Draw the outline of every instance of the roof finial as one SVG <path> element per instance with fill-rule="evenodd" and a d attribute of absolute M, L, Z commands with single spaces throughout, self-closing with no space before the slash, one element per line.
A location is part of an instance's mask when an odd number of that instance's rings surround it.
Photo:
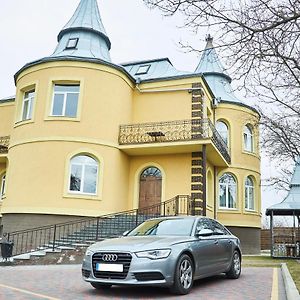
<path fill-rule="evenodd" d="M 207 43 L 205 49 L 209 49 L 213 48 L 213 42 L 212 44 L 213 40 L 213 37 L 209 34 L 208 33 L 205 39 L 205 40 Z"/>

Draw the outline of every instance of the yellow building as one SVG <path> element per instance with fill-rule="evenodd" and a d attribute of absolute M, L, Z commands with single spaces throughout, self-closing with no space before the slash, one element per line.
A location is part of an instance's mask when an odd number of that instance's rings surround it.
<path fill-rule="evenodd" d="M 226 225 L 232 232 L 240 237 L 244 252 L 254 253 L 260 250 L 261 199 L 260 190 L 260 159 L 258 145 L 258 130 L 256 126 L 259 116 L 256 110 L 235 97 L 230 86 L 231 80 L 221 64 L 212 43 L 212 37 L 207 37 L 207 45 L 195 72 L 183 72 L 176 70 L 167 58 L 135 62 L 119 65 L 112 63 L 109 54 L 111 44 L 102 24 L 96 0 L 82 0 L 73 16 L 58 36 L 58 46 L 51 56 L 29 63 L 15 74 L 16 97 L 0 100 L 0 218 L 5 232 L 57 223 L 84 217 L 96 216 L 154 205 L 180 195 L 188 195 L 192 200 L 194 212 L 215 218 Z"/>

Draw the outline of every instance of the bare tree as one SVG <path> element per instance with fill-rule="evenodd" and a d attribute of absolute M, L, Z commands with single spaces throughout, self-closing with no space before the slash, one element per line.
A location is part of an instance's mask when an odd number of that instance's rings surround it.
<path fill-rule="evenodd" d="M 185 18 L 184 26 L 193 30 L 199 34 L 208 28 L 214 35 L 219 54 L 225 59 L 230 69 L 230 73 L 236 79 L 240 79 L 242 88 L 247 92 L 247 96 L 255 97 L 261 113 L 262 133 L 262 145 L 268 155 L 281 161 L 294 160 L 300 155 L 300 41 L 300 0 L 243 0 L 239 1 L 233 0 L 143 0 L 151 8 L 158 8 L 166 15 L 173 15 L 181 12 Z M 189 45 L 183 45 L 187 49 L 191 51 L 198 50 Z"/>

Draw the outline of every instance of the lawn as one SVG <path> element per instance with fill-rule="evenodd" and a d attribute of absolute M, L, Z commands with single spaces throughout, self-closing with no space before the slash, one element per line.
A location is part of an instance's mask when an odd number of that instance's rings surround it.
<path fill-rule="evenodd" d="M 294 281 L 299 292 L 300 292 L 300 263 L 296 261 L 298 260 L 292 259 L 275 259 L 268 256 L 244 256 L 243 259 L 243 266 L 245 267 L 249 266 L 266 267 L 280 267 L 281 262 L 282 263 L 286 263 L 290 273 Z"/>

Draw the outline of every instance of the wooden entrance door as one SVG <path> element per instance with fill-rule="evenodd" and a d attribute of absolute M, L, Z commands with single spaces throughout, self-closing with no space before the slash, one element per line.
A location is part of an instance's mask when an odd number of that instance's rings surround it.
<path fill-rule="evenodd" d="M 149 167 L 143 171 L 140 177 L 139 192 L 139 209 L 155 205 L 161 203 L 162 180 L 161 172 L 158 168 L 154 167 Z"/>

